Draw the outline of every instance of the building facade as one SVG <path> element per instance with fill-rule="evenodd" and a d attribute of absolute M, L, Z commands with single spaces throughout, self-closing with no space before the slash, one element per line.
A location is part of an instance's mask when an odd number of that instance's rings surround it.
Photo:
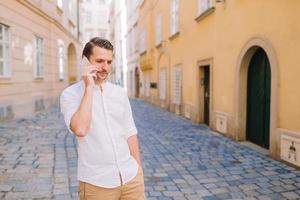
<path fill-rule="evenodd" d="M 103 38 L 108 39 L 109 35 L 109 15 L 110 1 L 108 0 L 82 0 L 80 3 L 80 10 L 79 14 L 80 18 L 80 24 L 81 40 L 83 45 L 87 42 L 93 37 L 99 37 Z"/>
<path fill-rule="evenodd" d="M 125 35 L 126 41 L 127 73 L 126 71 L 127 77 L 127 92 L 130 97 L 135 98 L 139 98 L 140 96 L 140 83 L 142 79 L 139 64 L 139 51 L 138 40 L 135 38 L 138 38 L 138 28 L 137 26 L 139 14 L 139 6 L 141 2 L 140 0 L 126 0 L 127 24 L 127 31 Z"/>
<path fill-rule="evenodd" d="M 139 5 L 144 1 L 140 0 L 112 0 L 110 7 L 110 39 L 113 43 L 115 48 L 114 56 L 113 69 L 111 76 L 115 82 L 123 87 L 127 92 L 130 97 L 140 97 L 141 91 L 141 84 L 143 79 L 142 74 L 140 70 L 139 63 L 139 39 L 138 41 L 139 34 L 138 25 L 137 27 L 139 16 Z"/>
<path fill-rule="evenodd" d="M 127 55 L 126 51 L 127 51 L 126 47 L 127 41 L 126 43 L 127 23 L 127 9 L 126 5 L 127 1 L 125 0 L 113 0 L 111 1 L 110 14 L 111 12 L 110 19 L 110 39 L 114 46 L 114 59 L 112 65 L 113 70 L 110 76 L 113 77 L 114 82 L 119 85 L 123 87 L 127 92 L 127 64 L 126 55 Z"/>
<path fill-rule="evenodd" d="M 62 89 L 79 78 L 78 62 L 81 46 L 78 39 L 79 35 L 78 26 L 78 1 L 74 0 L 65 1 L 61 0 L 46 1 L 34 0 L 5 0 L 0 2 L 0 121 L 21 117 L 25 116 L 44 109 L 52 105 L 57 103 L 59 95 Z"/>
<path fill-rule="evenodd" d="M 299 165 L 300 156 L 293 151 L 295 146 L 300 147 L 298 140 L 300 136 L 300 92 L 298 88 L 300 81 L 298 77 L 300 73 L 299 62 L 300 39 L 298 36 L 300 31 L 299 18 L 300 1 L 293 0 L 288 2 L 281 0 L 270 1 L 208 0 L 193 0 L 188 2 L 177 0 L 156 1 L 144 0 L 140 5 L 140 10 L 138 23 L 140 47 L 140 65 L 144 78 L 142 86 L 144 92 L 142 98 L 185 117 L 195 122 L 207 124 L 210 128 L 236 140 L 241 141 L 247 140 L 268 150 L 271 156 L 287 160 L 294 164 Z M 296 157 L 293 162 L 289 159 Z"/>

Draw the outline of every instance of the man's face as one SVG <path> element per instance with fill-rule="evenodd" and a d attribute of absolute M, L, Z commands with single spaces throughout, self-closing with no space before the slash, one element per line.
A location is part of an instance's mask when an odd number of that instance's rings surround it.
<path fill-rule="evenodd" d="M 111 72 L 111 68 L 113 53 L 111 50 L 108 50 L 97 46 L 93 47 L 93 48 L 91 56 L 89 58 L 90 63 L 93 65 L 97 66 L 98 70 L 97 74 L 96 74 L 98 79 L 103 80 L 105 80 L 110 72 Z"/>

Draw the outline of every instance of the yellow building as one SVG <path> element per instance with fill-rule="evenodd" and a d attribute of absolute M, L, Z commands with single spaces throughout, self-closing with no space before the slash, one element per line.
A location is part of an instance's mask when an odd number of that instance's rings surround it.
<path fill-rule="evenodd" d="M 170 0 L 158 1 L 144 0 L 140 7 L 138 26 L 140 31 L 140 66 L 143 72 L 142 91 L 143 98 L 155 104 L 166 108 L 198 123 L 205 123 L 211 128 L 236 140 L 248 140 L 269 150 L 271 156 L 289 161 L 299 166 L 300 154 L 293 151 L 293 146 L 300 149 L 300 144 L 297 140 L 300 136 L 300 81 L 299 77 L 300 71 L 299 65 L 300 61 L 300 23 L 300 1 L 268 0 L 261 1 L 243 0 L 192 0 L 188 1 L 178 0 Z"/>
<path fill-rule="evenodd" d="M 44 109 L 57 102 L 60 91 L 70 83 L 77 80 L 78 76 L 77 62 L 80 56 L 81 46 L 78 40 L 78 21 L 77 16 L 78 0 L 73 0 L 2 0 L 0 3 L 0 121 L 24 116 L 40 110 Z"/>

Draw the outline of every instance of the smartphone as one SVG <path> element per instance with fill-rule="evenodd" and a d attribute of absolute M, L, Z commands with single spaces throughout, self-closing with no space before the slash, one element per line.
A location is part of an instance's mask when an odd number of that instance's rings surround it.
<path fill-rule="evenodd" d="M 80 63 L 81 69 L 83 69 L 91 65 L 92 65 L 86 57 L 84 56 L 81 61 L 81 65 Z M 95 81 L 99 78 L 97 78 L 93 77 Z"/>
<path fill-rule="evenodd" d="M 91 64 L 88 59 L 84 56 L 83 57 L 81 61 L 81 68 L 84 69 L 86 67 L 91 65 Z"/>

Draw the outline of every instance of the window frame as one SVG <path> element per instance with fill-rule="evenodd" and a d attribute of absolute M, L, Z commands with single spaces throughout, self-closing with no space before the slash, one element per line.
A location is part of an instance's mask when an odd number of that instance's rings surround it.
<path fill-rule="evenodd" d="M 65 78 L 65 51 L 64 46 L 63 44 L 59 44 L 58 47 L 58 67 L 59 65 L 58 73 L 58 77 L 59 81 L 63 81 Z"/>
<path fill-rule="evenodd" d="M 182 101 L 181 99 L 182 95 L 182 73 L 181 64 L 178 64 L 173 67 L 172 85 L 172 103 L 176 105 L 181 105 Z M 177 75 L 179 76 L 178 80 L 179 79 L 177 83 L 176 76 Z M 179 74 L 176 74 L 177 73 Z"/>
<path fill-rule="evenodd" d="M 140 44 L 140 54 L 144 54 L 147 50 L 147 46 L 146 44 L 147 40 L 146 37 L 147 39 L 147 34 L 146 29 L 142 29 L 140 37 L 141 37 Z"/>
<path fill-rule="evenodd" d="M 3 62 L 3 73 L 0 74 L 0 78 L 11 78 L 11 73 L 12 69 L 11 64 L 12 64 L 11 59 L 11 37 L 10 26 L 0 23 L 2 35 L 2 40 L 0 40 L 0 44 L 1 44 L 3 49 L 2 50 L 3 58 L 0 58 L 0 61 Z M 5 32 L 6 31 L 8 32 Z"/>
<path fill-rule="evenodd" d="M 34 65 L 35 63 L 34 70 L 34 78 L 37 79 L 43 79 L 44 77 L 44 48 L 43 50 L 44 43 L 44 39 L 41 37 L 37 35 L 35 35 L 34 40 L 34 48 L 35 46 L 34 55 Z"/>
<path fill-rule="evenodd" d="M 156 19 L 156 46 L 159 46 L 162 42 L 162 16 L 163 15 L 159 14 Z"/>
<path fill-rule="evenodd" d="M 180 4 L 179 0 L 171 0 L 171 7 L 170 11 L 171 9 L 170 16 L 170 37 L 171 37 L 179 33 L 179 2 Z"/>
<path fill-rule="evenodd" d="M 213 8 L 213 0 L 197 0 L 197 15 L 200 16 L 202 15 L 209 10 Z M 206 8 L 202 8 L 203 4 L 201 3 L 205 1 L 206 2 L 205 7 Z"/>
<path fill-rule="evenodd" d="M 57 8 L 58 8 L 62 11 L 63 11 L 64 3 L 64 1 L 62 0 L 56 0 L 56 4 Z"/>
<path fill-rule="evenodd" d="M 77 11 L 76 0 L 68 0 L 68 17 L 71 22 L 75 23 L 77 18 L 77 14 L 76 13 Z"/>

